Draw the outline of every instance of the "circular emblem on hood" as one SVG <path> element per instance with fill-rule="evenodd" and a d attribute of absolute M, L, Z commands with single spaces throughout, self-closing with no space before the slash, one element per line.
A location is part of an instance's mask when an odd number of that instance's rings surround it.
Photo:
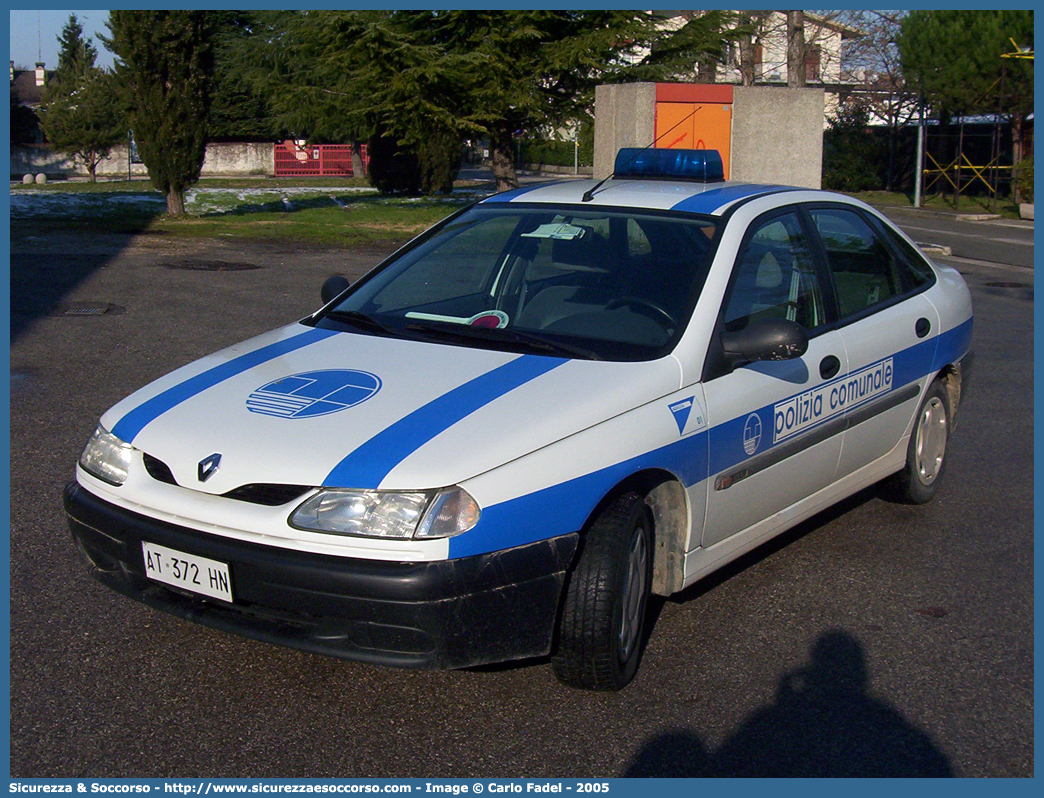
<path fill-rule="evenodd" d="M 334 413 L 360 404 L 375 395 L 380 389 L 382 384 L 380 378 L 371 373 L 355 370 L 320 370 L 286 376 L 263 385 L 250 394 L 246 402 L 249 411 L 262 414 L 286 418 L 306 418 Z"/>

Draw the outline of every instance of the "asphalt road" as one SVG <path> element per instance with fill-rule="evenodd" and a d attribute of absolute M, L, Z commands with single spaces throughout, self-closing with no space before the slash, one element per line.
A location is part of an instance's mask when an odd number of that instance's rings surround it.
<path fill-rule="evenodd" d="M 934 503 L 914 508 L 886 503 L 871 490 L 808 522 L 657 608 L 658 615 L 638 678 L 620 694 L 590 694 L 561 687 L 544 661 L 454 672 L 408 672 L 332 660 L 224 635 L 144 608 L 95 584 L 71 541 L 61 507 L 61 490 L 101 412 L 135 388 L 205 353 L 307 314 L 318 304 L 320 282 L 333 270 L 356 276 L 377 261 L 379 253 L 297 249 L 236 242 L 172 244 L 160 236 L 12 241 L 13 305 L 23 310 L 11 349 L 11 776 L 334 776 L 465 777 L 500 776 L 897 775 L 1028 776 L 1033 774 L 1033 359 L 1033 274 L 1025 269 L 956 261 L 973 289 L 977 369 L 951 445 L 948 472 Z M 73 316 L 43 316 L 49 276 L 72 273 L 62 300 L 75 309 L 90 302 L 119 304 L 126 312 Z M 199 271 L 165 267 L 210 261 L 260 266 L 252 270 Z"/>
<path fill-rule="evenodd" d="M 963 260 L 973 260 L 1032 268 L 1034 249 L 1034 222 L 1019 220 L 979 220 L 966 218 L 975 214 L 961 215 L 937 211 L 889 206 L 880 208 L 885 214 L 899 225 L 917 242 L 923 244 L 943 244 L 951 248 L 953 256 Z"/>

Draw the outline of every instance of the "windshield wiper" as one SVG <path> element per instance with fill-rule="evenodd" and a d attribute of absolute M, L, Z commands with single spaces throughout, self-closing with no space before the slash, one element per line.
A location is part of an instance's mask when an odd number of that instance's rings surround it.
<path fill-rule="evenodd" d="M 330 310 L 323 317 L 349 324 L 362 329 L 379 332 L 391 337 L 403 337 L 402 331 L 384 323 L 365 313 L 355 310 Z"/>
<path fill-rule="evenodd" d="M 528 343 L 535 346 L 546 348 L 564 354 L 570 354 L 581 359 L 602 360 L 601 356 L 592 350 L 575 345 L 545 338 L 536 334 L 516 329 L 504 330 L 498 330 L 494 331 L 503 334 L 517 341 Z"/>
<path fill-rule="evenodd" d="M 602 360 L 601 356 L 589 349 L 548 339 L 535 334 L 514 329 L 473 327 L 466 325 L 456 325 L 419 322 L 411 322 L 405 326 L 410 331 L 432 334 L 452 339 L 495 343 L 499 342 L 519 344 L 548 354 L 563 355 L 592 360 Z"/>

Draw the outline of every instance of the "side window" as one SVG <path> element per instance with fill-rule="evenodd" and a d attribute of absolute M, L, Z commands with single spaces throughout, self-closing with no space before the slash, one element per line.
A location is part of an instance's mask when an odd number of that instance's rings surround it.
<path fill-rule="evenodd" d="M 931 278 L 926 265 L 921 264 L 919 269 L 896 257 L 878 232 L 858 213 L 843 209 L 820 209 L 810 211 L 822 240 L 836 289 L 841 317 L 848 317 L 914 289 Z"/>
<path fill-rule="evenodd" d="M 753 320 L 761 318 L 785 318 L 796 322 L 811 331 L 826 321 L 821 287 L 803 230 L 796 214 L 792 212 L 766 220 L 758 227 L 741 251 L 735 267 L 734 283 L 724 314 L 726 329 L 733 331 L 742 329 Z"/>
<path fill-rule="evenodd" d="M 900 272 L 904 293 L 934 282 L 934 273 L 922 254 L 904 238 L 889 228 L 883 227 L 885 234 L 894 244 L 901 254 Z"/>

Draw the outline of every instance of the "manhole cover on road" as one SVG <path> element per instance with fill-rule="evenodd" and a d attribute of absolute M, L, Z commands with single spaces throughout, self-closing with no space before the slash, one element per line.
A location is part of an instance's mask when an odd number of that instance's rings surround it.
<path fill-rule="evenodd" d="M 111 303 L 99 302 L 81 302 L 77 303 L 59 303 L 52 308 L 48 315 L 62 317 L 76 317 L 110 315 L 118 315 L 125 312 L 125 307 Z"/>
<path fill-rule="evenodd" d="M 165 263 L 166 268 L 184 270 L 217 271 L 236 271 L 261 269 L 259 265 L 245 262 L 205 261 L 186 260 Z"/>
<path fill-rule="evenodd" d="M 992 281 L 984 283 L 985 286 L 995 288 L 1030 288 L 1031 286 L 1025 283 L 1005 281 Z"/>

